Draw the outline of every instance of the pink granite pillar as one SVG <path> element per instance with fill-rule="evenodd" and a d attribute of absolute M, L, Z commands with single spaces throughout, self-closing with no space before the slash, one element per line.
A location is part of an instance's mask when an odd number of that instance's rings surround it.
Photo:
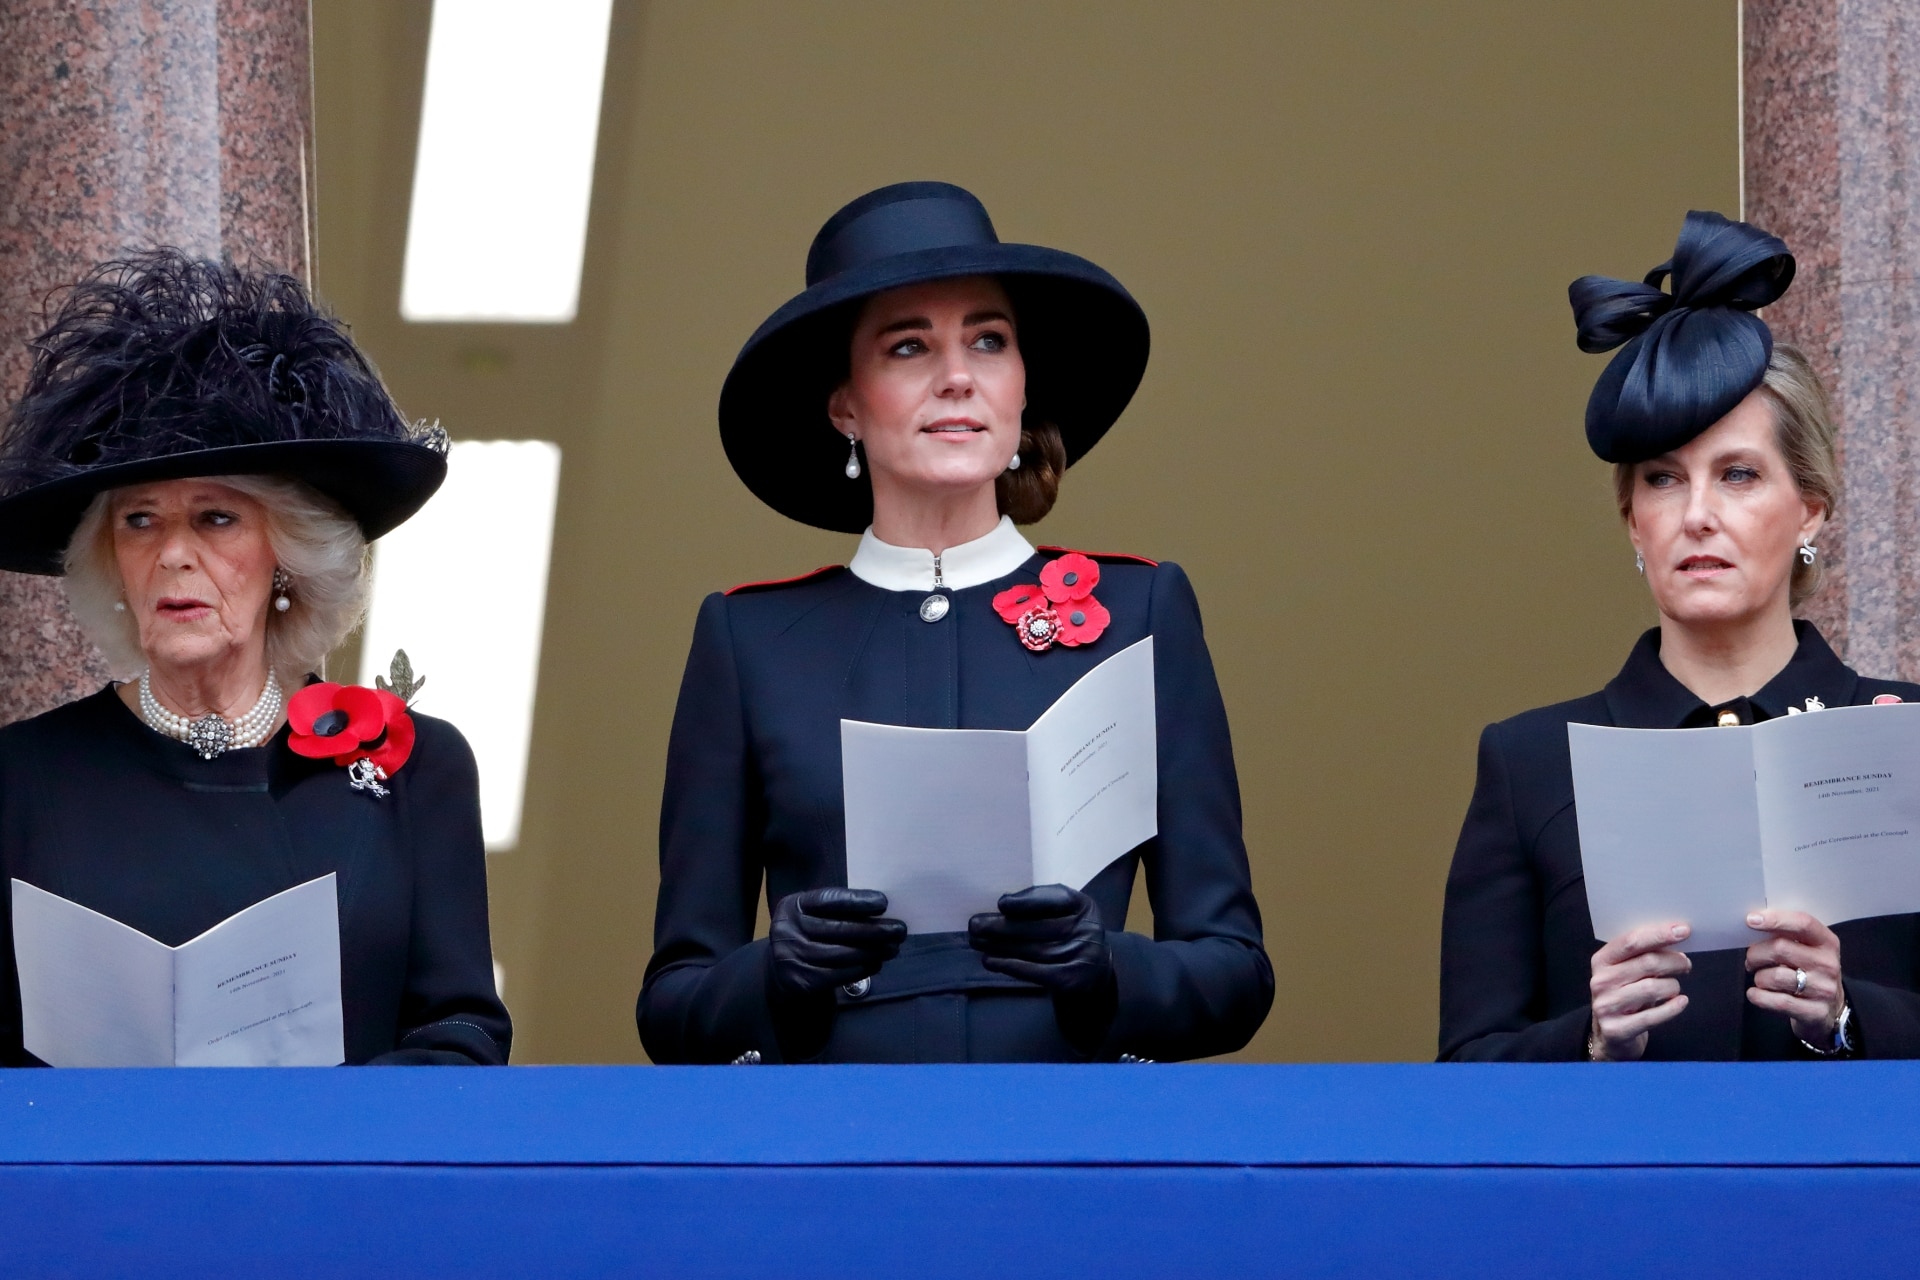
<path fill-rule="evenodd" d="M 1920 346 L 1915 294 L 1920 265 L 1920 7 L 1911 0 L 1743 0 L 1745 217 L 1786 239 L 1797 255 L 1801 274 L 1789 295 L 1767 313 L 1775 334 L 1808 350 L 1833 396 L 1840 428 L 1844 489 L 1839 519 L 1819 541 L 1829 571 L 1821 592 L 1806 610 L 1856 668 L 1871 675 L 1920 679 Z"/>
<path fill-rule="evenodd" d="M 31 361 L 25 343 L 42 321 L 46 296 L 96 263 L 129 249 L 172 243 L 194 253 L 268 265 L 306 277 L 311 253 L 311 68 L 307 0 L 0 0 L 0 404 L 16 398 Z M 105 668 L 69 618 L 57 581 L 0 573 L 0 724 L 32 714 L 97 688 Z"/>

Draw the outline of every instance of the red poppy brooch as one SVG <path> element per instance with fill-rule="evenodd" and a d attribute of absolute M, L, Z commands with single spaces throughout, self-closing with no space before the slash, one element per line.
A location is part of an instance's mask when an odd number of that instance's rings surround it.
<path fill-rule="evenodd" d="M 320 682 L 306 686 L 288 701 L 291 751 L 311 759 L 330 759 L 347 770 L 350 787 L 380 798 L 390 794 L 383 784 L 407 762 L 415 743 L 416 729 L 407 709 L 410 700 L 425 681 L 415 677 L 404 651 L 399 651 L 390 667 L 391 680 L 376 676 L 376 688 Z"/>
<path fill-rule="evenodd" d="M 1091 643 L 1101 636 L 1111 620 L 1110 612 L 1091 595 L 1100 578 L 1099 564 L 1089 557 L 1072 551 L 1042 566 L 1039 585 L 1022 584 L 995 595 L 992 604 L 1001 618 L 1014 627 L 1021 644 L 1035 652 L 1043 652 L 1058 643 L 1071 648 Z"/>

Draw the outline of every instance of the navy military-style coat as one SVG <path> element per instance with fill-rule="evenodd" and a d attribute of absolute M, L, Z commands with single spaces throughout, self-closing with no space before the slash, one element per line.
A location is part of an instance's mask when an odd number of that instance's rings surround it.
<path fill-rule="evenodd" d="M 1567 732 L 1568 723 L 1645 728 L 1712 727 L 1730 709 L 1744 725 L 1801 710 L 1868 704 L 1878 695 L 1920 702 L 1920 685 L 1862 678 L 1841 662 L 1811 623 L 1795 622 L 1799 645 L 1788 665 L 1754 696 L 1709 707 L 1683 686 L 1660 662 L 1658 628 L 1643 635 L 1620 673 L 1598 694 L 1528 712 L 1488 727 L 1480 739 L 1477 783 L 1447 881 L 1443 930 L 1439 1058 L 1443 1060 L 1584 1060 L 1590 1026 L 1590 959 L 1602 943 L 1594 938 L 1584 887 Z M 1693 953 L 1693 970 L 1678 980 L 1690 1003 L 1680 1015 L 1651 1031 L 1645 1055 L 1648 1060 L 1808 1059 L 1785 1016 L 1749 1004 L 1744 949 Z M 1898 915 L 1831 924 L 1840 941 L 1843 981 L 1852 1012 L 1850 1032 L 1864 1057 L 1920 1057 L 1920 915 Z"/>
<path fill-rule="evenodd" d="M 228 751 L 210 760 L 147 727 L 110 686 L 93 695 L 0 730 L 0 870 L 177 946 L 266 897 L 332 872 L 337 875 L 346 1063 L 496 1065 L 507 1061 L 512 1025 L 494 987 L 475 761 L 465 741 L 452 724 L 414 713 L 415 747 L 380 799 L 350 788 L 345 768 L 292 753 L 286 725 L 262 746 Z M 10 914 L 0 913 L 0 1065 L 36 1065 L 24 1048 Z"/>
<path fill-rule="evenodd" d="M 1047 557 L 1035 555 L 1011 575 L 950 592 L 951 610 L 934 623 L 919 616 L 927 591 L 885 591 L 841 569 L 705 600 L 699 615 L 670 741 L 661 828 L 661 879 L 653 954 L 636 1009 L 642 1042 L 656 1063 L 729 1062 L 752 1050 L 765 1062 L 790 1061 L 789 1046 L 825 1044 L 813 1062 L 1083 1061 L 1131 1055 L 1164 1061 L 1224 1053 L 1244 1046 L 1269 1009 L 1273 986 L 1242 840 L 1239 795 L 1224 710 L 1189 580 L 1177 566 L 1103 556 L 1097 596 L 1112 614 L 1107 631 L 1092 644 L 1030 652 L 991 606 L 996 593 L 1037 579 Z M 1100 1044 L 1075 1046 L 1059 1028 L 1050 996 L 1037 987 L 987 970 L 963 933 L 912 935 L 862 994 L 837 991 L 830 1025 L 796 1034 L 768 1002 L 768 941 L 753 937 L 762 876 L 769 904 L 795 891 L 846 884 L 839 721 L 843 718 L 919 727 L 1025 729 L 1094 665 L 1150 634 L 1155 638 L 1160 834 L 1110 865 L 1085 887 L 1105 921 L 1117 979 L 1118 1009 Z M 1155 938 L 1122 932 L 1136 870 L 1143 867 L 1155 921 Z"/>

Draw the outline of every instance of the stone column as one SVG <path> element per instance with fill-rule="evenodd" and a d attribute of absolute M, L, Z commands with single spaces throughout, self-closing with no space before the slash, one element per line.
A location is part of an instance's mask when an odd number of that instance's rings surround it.
<path fill-rule="evenodd" d="M 269 266 L 307 277 L 311 255 L 311 62 L 307 0 L 0 0 L 0 403 L 13 403 L 31 361 L 25 343 L 43 322 L 46 296 L 95 264 L 127 250 L 173 243 L 195 254 Z M 57 580 L 0 573 L 0 724 L 27 716 L 94 690 L 107 673 L 69 616 Z"/>
<path fill-rule="evenodd" d="M 1807 611 L 1855 668 L 1875 676 L 1920 678 L 1920 353 L 1915 291 L 1920 263 L 1920 7 L 1909 0 L 1743 0 L 1743 142 L 1745 217 L 1786 239 L 1799 260 L 1798 282 L 1766 315 L 1777 336 L 1807 349 L 1833 396 L 1840 432 L 1844 487 L 1838 520 L 1819 541 L 1828 575 Z"/>

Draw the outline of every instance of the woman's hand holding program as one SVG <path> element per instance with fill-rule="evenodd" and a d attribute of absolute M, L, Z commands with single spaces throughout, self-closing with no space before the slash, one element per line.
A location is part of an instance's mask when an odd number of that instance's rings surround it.
<path fill-rule="evenodd" d="M 1596 1061 L 1635 1061 L 1644 1054 L 1650 1030 L 1680 1015 L 1689 1000 L 1680 990 L 1679 977 L 1691 971 L 1692 961 L 1675 947 L 1690 935 L 1690 927 L 1682 921 L 1634 928 L 1605 943 L 1592 957 L 1590 988 L 1593 1006 L 1588 1041 L 1589 1056 Z"/>
<path fill-rule="evenodd" d="M 1113 983 L 1112 961 L 1097 903 L 1083 892 L 1058 884 L 1033 887 L 1000 897 L 997 912 L 975 914 L 969 922 L 969 940 L 987 969 L 1040 985 L 1057 995 L 1079 996 L 1097 993 Z"/>
<path fill-rule="evenodd" d="M 836 987 L 870 977 L 897 954 L 908 932 L 905 923 L 885 916 L 889 900 L 879 891 L 829 887 L 796 892 L 781 899 L 773 909 L 770 930 L 770 980 L 777 993 L 793 997 L 822 997 Z"/>
<path fill-rule="evenodd" d="M 1750 1002 L 1759 1007 L 1788 1015 L 1795 1035 L 1808 1044 L 1825 1048 L 1831 1041 L 1846 1001 L 1842 976 L 1839 939 L 1827 926 L 1803 912 L 1766 909 L 1748 915 L 1747 925 L 1770 936 L 1748 948 L 1744 966 L 1754 979 L 1746 994 Z"/>

